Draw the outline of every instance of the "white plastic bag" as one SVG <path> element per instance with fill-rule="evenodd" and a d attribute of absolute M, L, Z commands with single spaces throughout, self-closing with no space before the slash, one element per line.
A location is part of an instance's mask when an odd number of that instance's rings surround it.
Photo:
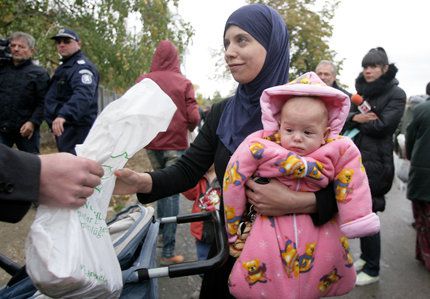
<path fill-rule="evenodd" d="M 129 158 L 146 145 L 161 131 L 166 130 L 176 109 L 171 99 L 151 79 L 144 79 L 129 90 L 119 99 L 107 106 L 96 120 L 84 143 L 76 147 L 77 155 L 99 161 L 103 166 L 105 173 L 102 181 L 85 205 L 78 209 L 56 208 L 47 207 L 42 205 L 38 208 L 35 220 L 31 227 L 26 243 L 26 251 L 27 271 L 36 287 L 44 294 L 52 297 L 73 298 L 119 298 L 122 288 L 122 275 L 105 220 L 115 181 L 114 171 L 124 166 Z"/>

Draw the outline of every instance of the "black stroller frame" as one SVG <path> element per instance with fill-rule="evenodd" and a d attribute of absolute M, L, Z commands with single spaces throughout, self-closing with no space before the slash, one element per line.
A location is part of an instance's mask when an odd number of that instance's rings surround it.
<path fill-rule="evenodd" d="M 147 232 L 139 235 L 138 246 L 135 244 L 134 253 L 124 258 L 117 254 L 122 270 L 124 287 L 120 297 L 124 299 L 129 298 L 158 298 L 158 293 L 157 278 L 166 277 L 172 278 L 200 274 L 214 269 L 219 267 L 225 263 L 228 257 L 227 239 L 224 226 L 219 211 L 207 212 L 179 215 L 175 217 L 167 217 L 156 219 L 153 215 L 143 230 L 149 226 L 149 230 L 154 230 L 151 234 Z M 158 232 L 158 225 L 165 223 L 175 223 L 179 224 L 196 222 L 199 221 L 212 221 L 215 232 L 215 238 L 217 253 L 214 257 L 201 261 L 193 261 L 161 267 L 153 267 L 155 264 L 155 257 L 156 239 Z M 0 288 L 0 298 L 33 298 L 34 295 L 40 294 L 34 286 L 25 271 L 25 266 L 22 267 L 4 255 L 0 254 L 0 267 L 13 277 L 4 288 Z M 147 208 L 139 204 L 128 207 L 120 212 L 111 220 L 107 222 L 108 226 L 115 221 L 128 213 L 134 208 L 147 209 Z M 150 253 L 144 251 L 150 249 Z"/>

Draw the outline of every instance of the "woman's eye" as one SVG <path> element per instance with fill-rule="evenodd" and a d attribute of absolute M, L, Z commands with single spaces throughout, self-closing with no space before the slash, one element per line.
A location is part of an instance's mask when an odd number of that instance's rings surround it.
<path fill-rule="evenodd" d="M 246 43 L 247 43 L 248 39 L 244 36 L 239 36 L 237 40 L 238 44 L 242 45 Z"/>
<path fill-rule="evenodd" d="M 224 50 L 228 50 L 227 49 L 230 43 L 228 40 L 225 40 L 224 43 Z"/>

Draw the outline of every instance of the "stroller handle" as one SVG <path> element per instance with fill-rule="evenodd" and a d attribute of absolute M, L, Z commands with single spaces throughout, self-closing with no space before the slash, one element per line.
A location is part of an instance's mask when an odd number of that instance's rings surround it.
<path fill-rule="evenodd" d="M 0 268 L 1 268 L 9 274 L 13 276 L 19 271 L 22 267 L 6 256 L 0 254 Z"/>
<path fill-rule="evenodd" d="M 186 262 L 178 264 L 170 265 L 167 267 L 163 267 L 148 269 L 145 268 L 137 269 L 134 277 L 135 281 L 144 281 L 152 278 L 163 277 L 167 276 L 171 278 L 199 274 L 206 272 L 220 266 L 226 262 L 228 257 L 227 237 L 226 235 L 224 226 L 220 216 L 219 211 L 214 211 L 212 212 L 205 212 L 182 215 L 175 217 L 168 217 L 159 219 L 160 223 L 173 222 L 173 218 L 178 223 L 186 223 L 200 221 L 210 220 L 214 223 L 215 239 L 217 250 L 217 254 L 213 257 L 209 259 L 200 261 Z"/>
<path fill-rule="evenodd" d="M 169 277 L 177 277 L 198 274 L 205 272 L 220 266 L 225 263 L 228 257 L 227 242 L 227 238 L 224 226 L 218 210 L 213 212 L 204 212 L 178 216 L 176 221 L 179 223 L 185 223 L 198 221 L 211 220 L 214 224 L 215 234 L 215 238 L 217 249 L 217 254 L 213 257 L 207 260 L 201 261 L 189 262 L 171 265 L 169 267 Z"/>

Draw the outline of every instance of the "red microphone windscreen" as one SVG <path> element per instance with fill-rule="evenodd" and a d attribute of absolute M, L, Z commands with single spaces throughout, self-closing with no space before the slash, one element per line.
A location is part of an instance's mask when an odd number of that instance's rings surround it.
<path fill-rule="evenodd" d="M 356 105 L 358 106 L 362 104 L 364 100 L 359 94 L 355 94 L 351 96 L 351 102 Z"/>

